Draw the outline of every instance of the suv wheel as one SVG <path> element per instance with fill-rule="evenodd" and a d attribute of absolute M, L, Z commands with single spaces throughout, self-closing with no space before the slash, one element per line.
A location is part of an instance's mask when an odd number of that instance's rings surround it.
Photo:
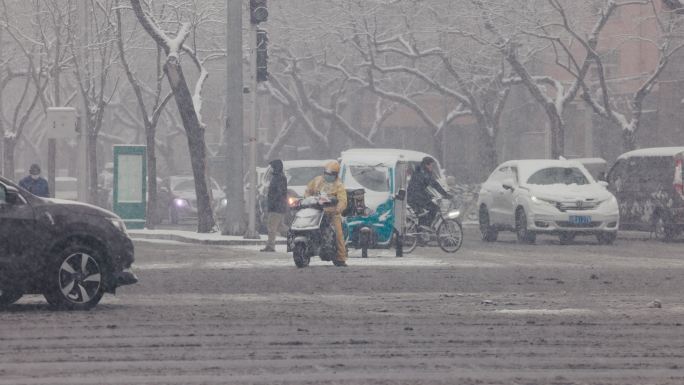
<path fill-rule="evenodd" d="M 676 230 L 673 226 L 668 224 L 665 215 L 659 212 L 655 216 L 653 222 L 653 233 L 656 239 L 661 241 L 668 242 L 674 239 L 677 234 Z"/>
<path fill-rule="evenodd" d="M 536 234 L 528 230 L 527 218 L 524 209 L 520 208 L 516 214 L 516 234 L 518 243 L 530 244 L 534 244 L 536 240 Z"/>
<path fill-rule="evenodd" d="M 17 301 L 22 297 L 23 293 L 20 291 L 8 288 L 9 289 L 0 288 L 0 308 L 11 305 Z"/>
<path fill-rule="evenodd" d="M 492 242 L 496 241 L 498 237 L 498 233 L 497 229 L 490 224 L 490 219 L 488 211 L 486 207 L 482 206 L 479 212 L 479 223 L 481 235 L 481 239 L 486 242 Z"/>
<path fill-rule="evenodd" d="M 58 308 L 73 310 L 86 310 L 91 308 L 99 302 L 104 293 L 104 284 L 107 270 L 102 256 L 97 250 L 82 244 L 72 244 L 61 252 L 49 266 L 47 279 L 48 283 L 44 296 L 50 304 Z"/>

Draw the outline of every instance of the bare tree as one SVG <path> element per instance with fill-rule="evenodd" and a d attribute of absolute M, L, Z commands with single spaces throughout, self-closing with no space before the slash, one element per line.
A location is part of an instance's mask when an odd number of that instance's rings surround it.
<path fill-rule="evenodd" d="M 0 67 L 4 73 L 0 75 L 0 95 L 6 90 L 10 89 L 15 92 L 18 97 L 13 97 L 11 101 L 0 96 L 0 131 L 3 135 L 3 173 L 10 178 L 14 177 L 15 164 L 14 160 L 16 146 L 22 137 L 28 122 L 42 98 L 44 92 L 49 83 L 49 79 L 46 69 L 46 64 L 39 54 L 39 45 L 33 37 L 34 29 L 30 35 L 26 34 L 16 26 L 12 19 L 13 14 L 4 0 L 2 2 L 3 18 L 1 27 L 10 37 L 20 54 L 20 57 L 13 57 L 0 62 Z M 8 119 L 5 115 L 4 110 L 6 104 L 10 105 L 11 115 Z M 23 69 L 15 70 L 15 66 Z"/>
<path fill-rule="evenodd" d="M 472 42 L 451 30 L 458 24 L 458 11 L 453 8 L 451 2 L 416 3 L 411 1 L 342 3 L 331 1 L 322 6 L 317 5 L 315 14 L 307 15 L 307 20 L 314 20 L 307 28 L 291 26 L 288 20 L 276 19 L 278 26 L 277 36 L 285 41 L 278 41 L 274 56 L 281 65 L 271 85 L 275 99 L 289 110 L 294 120 L 282 126 L 289 131 L 296 124 L 303 125 L 314 138 L 326 137 L 312 130 L 314 116 L 330 123 L 330 127 L 343 133 L 356 145 L 374 146 L 376 137 L 384 122 L 401 107 L 415 114 L 432 135 L 434 152 L 440 159 L 445 132 L 461 118 L 470 117 L 476 122 L 480 136 L 482 163 L 486 173 L 497 164 L 496 143 L 501 115 L 511 84 L 505 82 L 511 69 L 505 65 L 501 53 L 494 49 L 479 49 L 477 54 L 463 55 L 463 51 Z M 375 118 L 369 122 L 353 121 L 344 118 L 352 101 L 365 94 L 374 96 Z M 308 12 L 306 3 L 292 10 L 289 3 L 281 6 L 289 17 Z M 447 106 L 442 116 L 435 115 L 433 107 L 436 100 Z M 315 142 L 325 145 L 322 139 Z M 330 10 L 321 14 L 320 9 Z"/>
<path fill-rule="evenodd" d="M 199 112 L 201 105 L 201 90 L 207 75 L 206 71 L 201 70 L 194 94 L 190 92 L 180 62 L 182 51 L 190 56 L 195 64 L 201 63 L 197 58 L 195 51 L 185 45 L 185 41 L 189 38 L 193 29 L 193 23 L 187 22 L 181 22 L 174 38 L 172 38 L 159 26 L 150 13 L 144 10 L 139 0 L 131 0 L 131 5 L 136 16 L 143 28 L 164 52 L 166 56 L 164 71 L 173 93 L 186 133 L 194 178 L 198 208 L 198 233 L 214 231 L 215 223 L 211 205 L 210 193 L 207 183 L 207 173 L 206 146 L 204 136 L 204 127 L 200 119 Z"/>
<path fill-rule="evenodd" d="M 126 57 L 125 43 L 123 35 L 123 26 L 121 14 L 117 1 L 116 17 L 117 21 L 117 43 L 119 51 L 120 62 L 132 88 L 139 108 L 140 116 L 144 126 L 147 149 L 147 160 L 148 172 L 147 189 L 148 193 L 146 223 L 146 227 L 150 229 L 154 228 L 159 218 L 157 210 L 158 206 L 157 166 L 156 145 L 156 128 L 162 113 L 167 103 L 171 98 L 173 93 L 169 92 L 163 97 L 162 90 L 163 70 L 161 64 L 161 52 L 159 46 L 157 49 L 157 68 L 156 85 L 154 89 L 151 102 L 152 106 L 149 110 L 146 106 L 146 98 L 144 97 L 143 86 L 134 73 Z"/>
<path fill-rule="evenodd" d="M 88 0 L 86 4 L 88 16 L 87 25 L 79 27 L 88 29 L 88 42 L 79 42 L 85 49 L 76 45 L 78 41 L 75 37 L 77 32 L 70 23 L 71 42 L 70 48 L 73 59 L 73 69 L 74 79 L 80 92 L 81 97 L 85 99 L 86 111 L 80 111 L 86 115 L 87 127 L 81 127 L 81 133 L 86 136 L 86 149 L 88 164 L 88 182 L 89 198 L 93 204 L 99 202 L 98 191 L 98 159 L 97 150 L 98 138 L 102 129 L 106 108 L 116 91 L 118 84 L 118 78 L 112 86 L 111 73 L 117 55 L 114 44 L 116 40 L 116 26 L 114 18 L 114 1 Z"/>
<path fill-rule="evenodd" d="M 657 26 L 657 35 L 652 37 L 638 36 L 640 42 L 647 42 L 657 53 L 658 60 L 655 66 L 646 74 L 638 77 L 641 83 L 631 94 L 627 103 L 619 105 L 621 90 L 617 87 L 611 86 L 603 60 L 602 55 L 583 38 L 577 35 L 577 39 L 591 54 L 595 65 L 595 69 L 598 79 L 598 92 L 593 92 L 586 82 L 582 82 L 583 90 L 582 97 L 598 115 L 612 122 L 622 129 L 623 150 L 628 151 L 636 148 L 638 135 L 641 125 L 644 100 L 658 83 L 658 79 L 674 55 L 684 47 L 682 43 L 675 40 L 681 25 L 681 17 L 675 13 L 682 7 L 674 5 L 670 12 L 660 15 L 657 3 L 652 0 L 647 5 L 651 12 L 648 19 Z M 569 27 L 564 25 L 569 32 L 574 32 Z"/>
<path fill-rule="evenodd" d="M 573 48 L 573 35 L 563 36 L 558 34 L 559 26 L 569 23 L 568 13 L 562 4 L 556 0 L 538 1 L 521 6 L 512 2 L 496 2 L 472 0 L 481 23 L 488 34 L 484 35 L 471 32 L 465 33 L 483 45 L 494 45 L 500 50 L 517 75 L 517 79 L 510 79 L 512 83 L 519 82 L 524 86 L 543 109 L 548 118 L 551 141 L 551 156 L 555 158 L 565 153 L 564 135 L 565 124 L 563 115 L 565 109 L 575 98 L 592 63 L 591 53 L 585 51 L 577 53 Z M 547 75 L 539 75 L 531 68 L 541 55 L 551 51 L 556 65 L 564 71 L 573 79 L 567 88 L 563 81 Z M 617 5 L 614 1 L 609 0 L 595 17 L 595 21 L 586 40 L 590 46 L 596 46 L 600 34 Z M 551 95 L 547 90 L 549 86 L 555 91 Z"/>

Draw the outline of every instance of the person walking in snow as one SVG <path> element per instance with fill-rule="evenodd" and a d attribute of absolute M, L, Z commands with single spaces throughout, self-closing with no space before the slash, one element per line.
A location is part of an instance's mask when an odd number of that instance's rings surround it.
<path fill-rule="evenodd" d="M 29 171 L 29 175 L 20 180 L 19 185 L 26 190 L 34 195 L 41 197 L 50 198 L 48 182 L 45 178 L 41 177 L 41 170 L 38 164 L 33 163 L 30 167 Z"/>
<path fill-rule="evenodd" d="M 283 171 L 283 162 L 277 158 L 269 163 L 272 173 L 267 196 L 267 208 L 268 216 L 267 220 L 268 240 L 265 248 L 261 249 L 262 252 L 275 252 L 275 240 L 288 208 L 287 201 L 287 180 Z"/>

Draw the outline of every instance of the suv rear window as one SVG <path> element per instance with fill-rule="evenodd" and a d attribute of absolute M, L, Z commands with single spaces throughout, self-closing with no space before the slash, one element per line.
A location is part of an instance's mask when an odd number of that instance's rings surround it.
<path fill-rule="evenodd" d="M 627 184 L 633 184 L 650 185 L 655 184 L 672 185 L 674 174 L 674 161 L 672 157 L 641 157 L 639 158 L 633 158 L 628 160 L 627 174 Z"/>

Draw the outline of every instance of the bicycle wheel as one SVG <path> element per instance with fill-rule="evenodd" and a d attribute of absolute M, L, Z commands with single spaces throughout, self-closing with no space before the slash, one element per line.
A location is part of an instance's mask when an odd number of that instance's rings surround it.
<path fill-rule="evenodd" d="M 450 253 L 454 253 L 460 249 L 463 241 L 463 232 L 461 224 L 457 221 L 453 220 L 444 220 L 439 226 L 437 230 L 438 244 L 443 251 Z"/>
<path fill-rule="evenodd" d="M 408 254 L 412 252 L 417 247 L 417 243 L 419 234 L 418 233 L 418 229 L 417 225 L 415 221 L 408 219 L 406 226 L 406 231 L 402 238 L 403 252 Z"/>

